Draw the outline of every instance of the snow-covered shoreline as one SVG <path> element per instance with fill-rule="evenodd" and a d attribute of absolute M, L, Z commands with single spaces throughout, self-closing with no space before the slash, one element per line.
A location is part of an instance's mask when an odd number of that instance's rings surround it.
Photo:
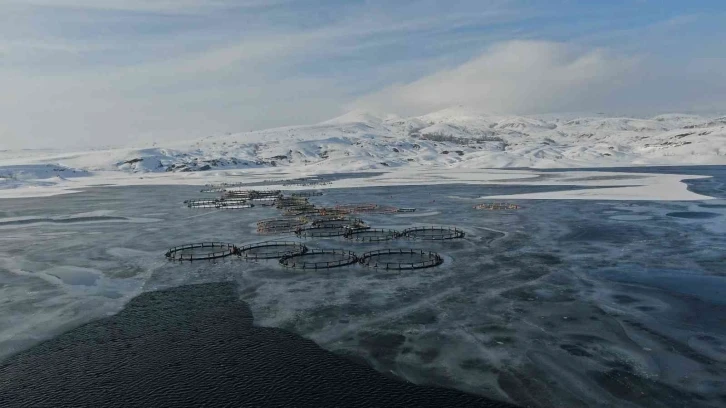
<path fill-rule="evenodd" d="M 378 185 L 460 183 L 528 184 L 527 178 L 537 177 L 536 185 L 566 183 L 601 188 L 578 192 L 544 193 L 516 196 L 522 198 L 698 200 L 707 198 L 688 191 L 682 180 L 693 177 L 661 174 L 629 180 L 621 174 L 599 172 L 599 180 L 581 181 L 589 175 L 570 172 L 551 173 L 543 180 L 534 169 L 630 167 L 700 165 L 726 165 L 726 117 L 709 118 L 692 115 L 661 115 L 650 119 L 591 117 L 570 118 L 566 116 L 512 116 L 481 114 L 462 107 L 457 107 L 414 118 L 380 117 L 362 112 L 355 112 L 315 125 L 289 127 L 211 137 L 156 146 L 75 152 L 39 151 L 0 151 L 0 198 L 45 196 L 68 193 L 100 185 L 200 184 L 234 181 L 258 181 L 345 172 L 375 172 L 383 175 L 370 178 L 338 181 L 324 187 L 354 187 Z"/>
<path fill-rule="evenodd" d="M 60 179 L 53 184 L 20 186 L 12 189 L 0 189 L 0 198 L 27 198 L 69 194 L 91 188 L 105 186 L 190 185 L 242 181 L 251 183 L 269 181 L 265 188 L 289 190 L 340 188 L 356 188 L 381 186 L 459 184 L 519 185 L 524 186 L 583 186 L 589 189 L 581 190 L 485 197 L 491 199 L 578 199 L 601 200 L 661 200 L 666 201 L 707 200 L 712 198 L 689 191 L 683 180 L 702 178 L 707 176 L 596 171 L 549 171 L 545 173 L 532 170 L 431 168 L 427 169 L 399 168 L 384 172 L 372 172 L 371 177 L 334 180 L 319 186 L 284 186 L 281 181 L 301 176 L 297 171 L 280 171 L 272 172 L 261 169 L 255 172 L 228 171 L 185 173 L 152 173 L 137 175 L 119 172 L 100 172 L 83 177 Z M 280 181 L 277 185 L 274 180 Z"/>

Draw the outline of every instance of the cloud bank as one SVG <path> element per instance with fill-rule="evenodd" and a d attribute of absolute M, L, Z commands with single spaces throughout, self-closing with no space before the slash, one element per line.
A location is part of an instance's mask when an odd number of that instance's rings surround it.
<path fill-rule="evenodd" d="M 542 41 L 513 41 L 493 45 L 483 54 L 459 66 L 441 71 L 407 84 L 397 84 L 359 99 L 351 105 L 360 108 L 413 114 L 432 111 L 460 104 L 478 108 L 482 110 L 507 113 L 526 113 L 576 110 L 595 107 L 606 97 L 630 85 L 628 79 L 637 74 L 640 62 L 637 58 L 615 55 L 602 49 L 584 50 L 568 44 Z"/>
<path fill-rule="evenodd" d="M 0 0 L 0 149 L 61 147 L 79 148 L 196 138 L 213 134 L 318 122 L 357 108 L 403 115 L 421 114 L 459 104 L 502 113 L 533 113 L 567 111 L 598 111 L 623 114 L 653 113 L 662 111 L 720 110 L 726 108 L 726 28 L 722 23 L 726 10 L 674 1 L 666 6 L 649 2 L 541 3 L 524 0 L 463 0 L 445 4 L 429 0 L 319 2 L 244 0 L 148 0 Z"/>

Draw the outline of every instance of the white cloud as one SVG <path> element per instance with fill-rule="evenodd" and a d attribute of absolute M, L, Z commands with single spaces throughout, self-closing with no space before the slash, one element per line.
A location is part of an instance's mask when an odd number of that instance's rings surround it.
<path fill-rule="evenodd" d="M 639 67 L 639 59 L 631 57 L 614 55 L 602 49 L 583 50 L 569 44 L 540 41 L 511 41 L 492 46 L 483 54 L 457 67 L 438 72 L 408 84 L 398 84 L 364 97 L 356 101 L 352 106 L 379 111 L 383 110 L 406 114 L 423 113 L 460 104 L 478 108 L 485 111 L 512 113 L 547 112 L 551 111 L 580 109 L 586 106 L 595 107 L 601 99 L 627 85 L 628 80 Z"/>

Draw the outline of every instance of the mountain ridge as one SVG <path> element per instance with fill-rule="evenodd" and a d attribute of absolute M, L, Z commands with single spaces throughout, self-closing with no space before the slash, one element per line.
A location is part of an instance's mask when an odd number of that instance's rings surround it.
<path fill-rule="evenodd" d="M 294 126 L 215 136 L 142 147 L 67 153 L 42 151 L 32 154 L 25 151 L 17 155 L 10 151 L 0 152 L 4 166 L 0 166 L 0 178 L 32 177 L 32 163 L 83 172 L 116 171 L 132 173 L 161 172 L 184 172 L 271 167 L 293 167 L 309 173 L 382 169 L 401 166 L 476 168 L 530 167 L 535 168 L 600 167 L 651 165 L 726 164 L 726 116 L 706 117 L 687 114 L 664 114 L 649 118 L 611 117 L 596 115 L 573 118 L 567 115 L 523 116 L 478 112 L 474 109 L 458 106 L 424 115 L 406 118 L 361 111 L 353 111 L 333 119 L 313 125 Z"/>

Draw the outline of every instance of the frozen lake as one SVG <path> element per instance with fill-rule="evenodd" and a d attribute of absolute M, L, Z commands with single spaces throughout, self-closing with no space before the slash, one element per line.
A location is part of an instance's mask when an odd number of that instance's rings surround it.
<path fill-rule="evenodd" d="M 439 385 L 525 405 L 542 406 L 715 406 L 726 404 L 726 222 L 726 170 L 708 166 L 692 173 L 716 177 L 687 181 L 691 190 L 719 200 L 679 202 L 572 200 L 512 200 L 523 208 L 509 211 L 479 211 L 472 208 L 486 196 L 573 190 L 578 186 L 428 185 L 331 189 L 309 200 L 315 204 L 374 203 L 418 209 L 414 214 L 360 215 L 372 227 L 399 229 L 429 225 L 458 227 L 468 233 L 464 239 L 443 242 L 399 240 L 381 243 L 350 242 L 340 237 L 305 240 L 311 248 L 346 249 L 360 254 L 378 248 L 414 248 L 435 251 L 445 259 L 437 268 L 397 272 L 374 271 L 358 265 L 324 271 L 297 271 L 281 268 L 275 260 L 255 262 L 228 258 L 216 262 L 170 263 L 162 256 L 169 247 L 192 242 L 219 241 L 240 245 L 271 239 L 255 233 L 257 220 L 278 216 L 280 211 L 264 207 L 224 211 L 186 208 L 183 200 L 208 196 L 189 186 L 106 187 L 63 196 L 1 200 L 0 214 L 0 360 L 73 327 L 120 311 L 130 299 L 144 292 L 195 283 L 236 281 L 240 299 L 248 304 L 257 325 L 281 328 L 310 339 L 329 351 L 364 359 L 375 369 L 420 384 Z"/>

